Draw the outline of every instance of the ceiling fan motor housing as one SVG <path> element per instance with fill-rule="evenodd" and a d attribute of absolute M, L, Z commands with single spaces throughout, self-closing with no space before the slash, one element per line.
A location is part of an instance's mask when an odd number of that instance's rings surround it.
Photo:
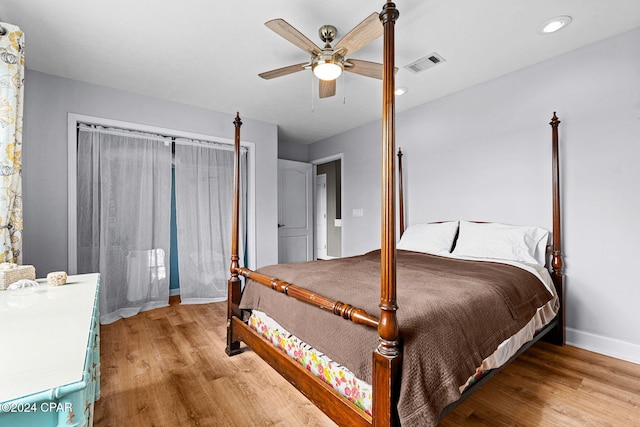
<path fill-rule="evenodd" d="M 336 38 L 337 34 L 337 30 L 335 26 L 331 25 L 324 25 L 319 28 L 319 36 L 322 41 L 326 44 L 325 48 L 330 47 L 329 44 Z"/>

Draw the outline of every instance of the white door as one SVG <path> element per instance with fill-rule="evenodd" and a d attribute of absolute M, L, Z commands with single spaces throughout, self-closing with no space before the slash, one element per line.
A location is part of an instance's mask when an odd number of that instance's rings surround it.
<path fill-rule="evenodd" d="M 326 174 L 316 175 L 316 189 L 315 193 L 316 201 L 316 213 L 315 217 L 316 231 L 315 237 L 316 247 L 316 259 L 325 259 L 327 256 L 327 195 L 326 182 L 327 178 Z"/>
<path fill-rule="evenodd" d="M 278 263 L 287 263 L 313 260 L 313 220 L 312 165 L 307 163 L 278 159 L 278 232 L 279 240 Z"/>

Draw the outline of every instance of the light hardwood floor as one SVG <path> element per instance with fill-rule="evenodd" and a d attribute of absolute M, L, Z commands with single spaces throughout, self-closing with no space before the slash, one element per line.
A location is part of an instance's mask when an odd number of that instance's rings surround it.
<path fill-rule="evenodd" d="M 177 297 L 172 297 L 170 307 L 153 310 L 101 327 L 101 398 L 95 405 L 95 426 L 336 426 L 328 418 L 251 351 L 230 358 L 224 353 L 226 304 L 179 305 Z M 640 366 L 568 346 L 560 348 L 539 342 L 441 421 L 440 426 L 640 426 Z"/>

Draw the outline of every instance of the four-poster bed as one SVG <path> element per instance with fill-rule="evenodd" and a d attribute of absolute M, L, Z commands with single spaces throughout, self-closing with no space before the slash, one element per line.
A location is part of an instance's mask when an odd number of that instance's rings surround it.
<path fill-rule="evenodd" d="M 234 121 L 236 150 L 230 277 L 228 291 L 227 354 L 239 354 L 242 341 L 284 376 L 339 425 L 387 426 L 403 424 L 430 425 L 498 371 L 493 369 L 468 380 L 469 385 L 460 398 L 461 378 L 473 377 L 474 371 L 494 355 L 495 348 L 525 330 L 531 330 L 524 345 L 518 340 L 517 351 L 507 354 L 506 359 L 515 357 L 544 335 L 557 344 L 564 344 L 562 293 L 562 268 L 557 120 L 555 113 L 551 122 L 553 150 L 553 240 L 551 247 L 551 273 L 549 283 L 537 279 L 543 268 L 525 270 L 511 265 L 396 250 L 395 180 L 394 27 L 398 14 L 394 3 L 388 1 L 380 14 L 384 32 L 381 249 L 358 257 L 264 268 L 257 272 L 239 266 L 238 249 L 238 219 L 240 210 L 239 167 L 240 116 Z M 335 359 L 368 380 L 372 392 L 370 409 L 363 409 L 328 384 L 325 377 L 320 379 L 301 364 L 274 346 L 258 331 L 249 325 L 248 309 L 260 310 L 263 306 L 272 308 L 278 317 L 289 321 L 282 326 L 302 331 L 300 338 L 315 348 L 316 343 L 304 338 L 315 334 L 314 330 L 329 332 L 328 338 L 317 341 L 327 354 L 341 354 Z M 461 299 L 464 293 L 479 309 L 460 309 L 449 306 L 433 306 L 437 316 L 410 318 L 403 313 L 421 313 L 421 307 L 434 305 L 433 301 L 420 299 L 431 293 L 438 294 L 440 303 Z M 431 349 L 443 348 L 441 359 L 455 359 L 456 368 L 433 362 Z M 433 365 L 437 365 L 448 384 L 429 383 Z M 469 349 L 469 354 L 454 345 L 456 341 L 477 342 L 482 349 Z M 428 330 L 427 351 L 417 345 L 418 330 Z M 485 326 L 492 322 L 495 333 L 471 330 L 475 322 Z M 486 276 L 491 289 L 484 291 L 472 276 Z M 469 317 L 468 310 L 483 314 L 482 320 L 470 317 L 463 326 L 461 319 Z M 303 315 L 297 309 L 301 304 L 317 306 L 320 310 L 309 308 Z M 518 291 L 511 290 L 506 278 L 521 284 Z M 451 284 L 451 289 L 439 285 L 446 275 Z M 496 294 L 505 301 L 504 307 L 493 302 Z M 404 231 L 403 207 L 401 202 L 400 232 Z M 374 292 L 379 289 L 379 298 L 372 294 L 371 283 L 378 283 Z M 342 285 L 331 289 L 324 286 L 330 281 Z M 398 298 L 402 301 L 401 322 L 398 317 Z M 243 297 L 240 275 L 247 279 Z M 459 372 L 458 365 L 472 370 L 465 374 Z M 450 344 L 444 344 L 444 336 L 453 336 Z M 335 272 L 338 277 L 331 278 L 327 269 Z M 453 318 L 446 317 L 448 312 L 455 312 Z M 455 333 L 465 335 L 463 341 Z M 379 316 L 371 315 L 379 309 Z M 401 152 L 398 163 L 401 170 Z"/>

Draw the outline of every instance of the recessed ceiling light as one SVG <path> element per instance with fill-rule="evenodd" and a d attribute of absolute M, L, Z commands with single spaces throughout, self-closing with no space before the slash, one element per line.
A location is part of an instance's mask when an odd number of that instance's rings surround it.
<path fill-rule="evenodd" d="M 404 95 L 404 94 L 408 92 L 408 88 L 404 87 L 399 87 L 395 89 L 395 95 L 398 96 Z"/>
<path fill-rule="evenodd" d="M 572 19 L 570 16 L 565 15 L 563 16 L 558 16 L 545 21 L 538 27 L 538 32 L 542 34 L 550 34 L 558 31 L 563 28 L 567 27 L 571 23 Z"/>

